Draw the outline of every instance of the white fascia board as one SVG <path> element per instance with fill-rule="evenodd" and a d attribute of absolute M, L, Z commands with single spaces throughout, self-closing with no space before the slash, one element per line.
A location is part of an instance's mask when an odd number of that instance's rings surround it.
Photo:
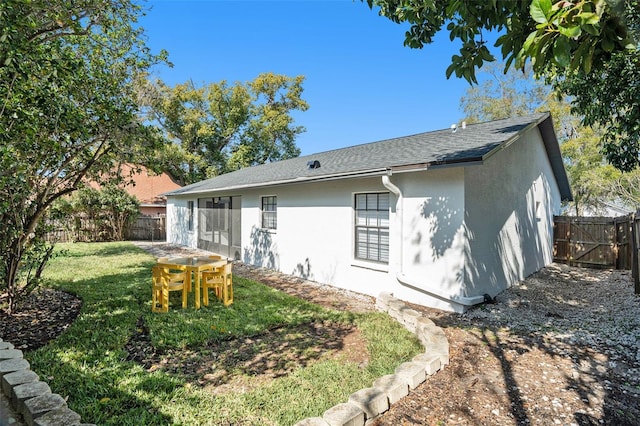
<path fill-rule="evenodd" d="M 227 192 L 248 189 L 268 187 L 281 185 L 312 182 L 338 180 L 352 178 L 379 176 L 386 175 L 388 168 L 383 169 L 375 169 L 371 170 L 345 173 L 320 176 L 299 177 L 292 179 L 287 179 L 279 181 L 271 181 L 254 184 L 236 185 L 220 188 L 208 189 L 204 189 L 182 192 L 178 194 L 170 195 L 175 197 L 204 194 L 215 192 Z"/>

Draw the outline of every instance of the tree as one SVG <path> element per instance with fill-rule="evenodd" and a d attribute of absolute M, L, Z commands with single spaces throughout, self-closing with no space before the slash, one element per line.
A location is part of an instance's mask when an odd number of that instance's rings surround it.
<path fill-rule="evenodd" d="M 550 88 L 534 80 L 528 67 L 523 73 L 512 69 L 506 73 L 502 73 L 500 65 L 490 64 L 483 72 L 488 78 L 478 85 L 470 86 L 460 101 L 461 107 L 465 114 L 465 121 L 470 123 L 508 118 L 514 116 L 520 116 L 529 114 L 538 110 L 544 105 L 549 96 Z"/>
<path fill-rule="evenodd" d="M 582 216 L 588 211 L 592 213 L 599 214 L 606 212 L 608 206 L 622 204 L 620 194 L 617 190 L 617 183 L 621 172 L 606 162 L 599 147 L 603 132 L 579 125 L 574 127 L 573 136 L 562 141 L 561 149 L 574 200 L 570 205 L 571 209 L 576 216 Z"/>
<path fill-rule="evenodd" d="M 542 111 L 550 111 L 554 119 L 566 169 L 571 185 L 574 200 L 570 206 L 576 215 L 582 215 L 587 210 L 595 212 L 603 210 L 608 203 L 624 203 L 625 198 L 620 183 L 621 173 L 606 162 L 599 148 L 602 132 L 581 124 L 581 118 L 571 112 L 572 106 L 567 100 L 559 99 L 551 87 L 533 79 L 530 71 L 526 68 L 524 74 L 511 68 L 505 75 L 501 71 L 501 64 L 490 65 L 486 72 L 490 77 L 477 86 L 470 87 L 461 101 L 461 106 L 465 114 L 465 120 L 469 122 L 483 121 L 500 119 Z"/>
<path fill-rule="evenodd" d="M 130 146 L 144 147 L 147 140 L 146 129 L 138 119 L 132 79 L 165 55 L 152 56 L 142 41 L 142 30 L 134 25 L 142 10 L 130 0 L 87 0 L 76 2 L 51 2 L 47 0 L 5 0 L 0 5 L 0 124 L 0 222 L 4 226 L 0 238 L 0 281 L 8 296 L 8 312 L 12 312 L 18 297 L 36 286 L 52 250 L 43 240 L 45 216 L 54 201 L 76 190 L 85 177 L 92 173 L 96 179 L 109 172 L 113 158 L 128 154 Z"/>
<path fill-rule="evenodd" d="M 476 70 L 495 59 L 484 38 L 486 32 L 496 32 L 500 34 L 495 44 L 505 61 L 505 72 L 512 66 L 522 70 L 530 62 L 537 77 L 546 79 L 559 93 L 569 95 L 574 102 L 574 113 L 582 117 L 584 126 L 598 126 L 605 130 L 603 152 L 611 163 L 621 170 L 628 171 L 640 165 L 639 87 L 638 42 L 640 38 L 640 3 L 636 0 L 549 0 L 513 1 L 405 0 L 366 0 L 370 8 L 377 7 L 379 14 L 399 23 L 409 23 L 410 27 L 405 36 L 405 45 L 416 49 L 433 42 L 433 36 L 446 25 L 451 40 L 462 41 L 461 54 L 452 56 L 452 62 L 446 71 L 447 78 L 453 74 L 477 85 Z M 606 85 L 601 85 L 601 81 L 614 82 L 615 90 Z"/>
<path fill-rule="evenodd" d="M 94 237 L 94 241 L 120 241 L 124 239 L 124 232 L 128 225 L 132 224 L 139 215 L 140 204 L 137 199 L 115 184 L 107 184 L 102 189 L 83 188 L 76 192 L 72 198 L 71 204 L 72 206 L 71 217 L 75 216 L 88 219 L 93 228 L 101 232 Z"/>
<path fill-rule="evenodd" d="M 303 77 L 288 77 L 265 72 L 250 82 L 230 85 L 225 81 L 198 87 L 191 81 L 170 88 L 160 81 L 143 85 L 141 91 L 149 110 L 149 119 L 158 124 L 166 133 L 168 142 L 160 154 L 159 162 L 162 168 L 184 185 L 244 167 L 298 156 L 300 152 L 295 143 L 296 136 L 304 131 L 304 127 L 296 126 L 290 112 L 298 110 L 303 111 L 308 109 L 307 103 L 301 98 Z"/>
<path fill-rule="evenodd" d="M 584 124 L 601 126 L 605 131 L 603 142 L 603 152 L 609 162 L 622 171 L 630 171 L 640 166 L 640 83 L 640 56 L 637 50 L 632 55 L 614 51 L 606 64 L 590 73 L 578 70 L 566 78 L 555 81 L 556 88 L 573 99 L 574 109 L 584 115 Z M 636 33 L 640 27 L 640 12 L 637 1 L 625 1 L 627 24 Z"/>
<path fill-rule="evenodd" d="M 484 39 L 483 32 L 495 31 L 503 33 L 494 45 L 500 48 L 507 69 L 515 62 L 516 68 L 523 68 L 529 58 L 532 62 L 534 71 L 538 76 L 550 72 L 561 74 L 568 70 L 583 69 L 586 73 L 605 64 L 613 52 L 623 52 L 631 54 L 635 50 L 634 39 L 637 35 L 636 29 L 628 26 L 627 13 L 638 9 L 637 1 L 625 8 L 623 0 L 581 0 L 577 1 L 559 0 L 504 1 L 414 0 L 366 0 L 370 8 L 378 7 L 378 13 L 397 23 L 406 22 L 411 25 L 405 36 L 405 45 L 414 48 L 420 48 L 432 42 L 434 36 L 446 23 L 452 41 L 458 38 L 462 43 L 460 54 L 452 56 L 452 63 L 447 70 L 447 76 L 454 74 L 476 84 L 475 70 L 484 64 L 495 60 Z"/>

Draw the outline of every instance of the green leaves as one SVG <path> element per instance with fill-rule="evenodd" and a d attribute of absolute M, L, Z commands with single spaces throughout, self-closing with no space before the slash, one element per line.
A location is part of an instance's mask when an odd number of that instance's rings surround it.
<path fill-rule="evenodd" d="M 153 117 L 159 120 L 169 142 L 160 154 L 161 167 L 178 180 L 187 184 L 243 167 L 299 156 L 300 151 L 295 144 L 295 137 L 304 131 L 303 127 L 295 126 L 291 113 L 296 110 L 305 111 L 309 105 L 302 99 L 304 76 L 290 77 L 269 73 L 262 73 L 253 81 L 229 85 L 224 81 L 197 88 L 191 83 L 180 84 L 172 88 L 158 82 L 146 86 L 154 95 L 149 96 Z"/>
<path fill-rule="evenodd" d="M 566 37 L 558 37 L 555 41 L 553 47 L 553 53 L 555 62 L 562 67 L 565 67 L 569 65 L 571 60 L 571 49 L 569 41 Z"/>
<path fill-rule="evenodd" d="M 132 0 L 94 0 L 54 2 L 46 0 L 4 0 L 0 5 L 2 21 L 0 51 L 0 98 L 4 101 L 0 113 L 0 146 L 5 146 L 12 154 L 12 171 L 21 171 L 5 176 L 0 187 L 0 199 L 10 200 L 15 209 L 12 214 L 2 216 L 2 223 L 7 231 L 0 241 L 0 249 L 2 286 L 9 288 L 13 295 L 20 286 L 29 286 L 30 276 L 22 274 L 23 257 L 36 250 L 42 242 L 39 232 L 50 207 L 54 201 L 76 190 L 85 176 L 109 171 L 115 156 L 125 157 L 135 149 L 147 149 L 148 131 L 139 123 L 138 110 L 131 80 L 160 59 L 150 54 L 144 43 L 141 32 L 135 25 L 140 9 Z"/>
<path fill-rule="evenodd" d="M 531 18 L 536 22 L 540 24 L 548 24 L 552 15 L 552 7 L 551 0 L 533 0 L 531 3 L 530 10 Z"/>
<path fill-rule="evenodd" d="M 396 22 L 405 22 L 411 25 L 405 36 L 405 46 L 420 48 L 432 41 L 433 35 L 445 25 L 452 41 L 459 40 L 462 44 L 459 54 L 452 56 L 451 64 L 445 70 L 447 78 L 455 74 L 473 84 L 477 83 L 475 73 L 484 63 L 493 59 L 491 51 L 478 48 L 484 44 L 483 31 L 502 32 L 494 47 L 499 47 L 507 68 L 513 65 L 521 69 L 530 60 L 538 77 L 560 78 L 579 69 L 587 73 L 602 66 L 614 52 L 626 52 L 632 54 L 633 38 L 629 35 L 633 29 L 638 33 L 637 26 L 631 26 L 622 15 L 639 15 L 640 11 L 637 0 L 616 3 L 603 0 L 584 0 L 568 1 L 550 0 L 469 2 L 454 0 L 434 1 L 412 0 L 367 0 L 370 7 L 379 6 L 379 13 Z"/>
<path fill-rule="evenodd" d="M 591 12 L 583 12 L 577 16 L 580 21 L 580 25 L 583 26 L 588 26 L 586 25 L 592 26 L 598 24 L 600 20 L 600 16 L 598 14 Z"/>
<path fill-rule="evenodd" d="M 128 194 L 126 190 L 111 182 L 100 189 L 84 188 L 74 194 L 72 201 L 72 210 L 66 220 L 75 222 L 75 218 L 78 218 L 77 224 L 84 223 L 97 232 L 93 232 L 92 241 L 123 241 L 125 228 L 138 217 L 140 204 L 136 197 Z M 76 227 L 72 230 L 77 233 L 78 240 L 83 240 L 82 236 L 87 230 Z M 85 218 L 84 222 L 78 219 Z"/>
<path fill-rule="evenodd" d="M 630 41 L 626 27 L 621 18 L 604 0 L 584 0 L 576 2 L 558 2 L 552 5 L 548 0 L 534 0 L 530 9 L 532 19 L 537 23 L 534 31 L 530 33 L 522 49 L 518 54 L 518 65 L 523 64 L 527 59 L 531 59 L 537 74 L 551 77 L 555 75 L 564 75 L 579 69 L 587 73 L 591 72 L 593 67 L 602 67 L 613 52 L 629 52 Z M 633 7 L 637 8 L 637 1 Z"/>
<path fill-rule="evenodd" d="M 602 140 L 603 152 L 609 162 L 620 170 L 627 172 L 640 167 L 640 87 L 637 83 L 640 79 L 640 60 L 637 55 L 629 55 L 618 52 L 614 54 L 604 68 L 595 70 L 590 73 L 580 72 L 574 74 L 572 78 L 558 83 L 561 90 L 574 98 L 575 108 L 583 113 L 585 122 L 592 125 L 597 125 L 605 131 Z"/>

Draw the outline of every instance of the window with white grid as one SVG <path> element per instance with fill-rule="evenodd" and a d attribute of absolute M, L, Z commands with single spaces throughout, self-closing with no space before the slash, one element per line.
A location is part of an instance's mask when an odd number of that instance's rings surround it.
<path fill-rule="evenodd" d="M 277 229 L 277 196 L 263 196 L 262 199 L 262 206 L 261 210 L 262 218 L 262 229 L 269 229 L 273 230 Z"/>
<path fill-rule="evenodd" d="M 355 258 L 360 259 L 385 263 L 389 262 L 389 193 L 364 193 L 355 195 Z"/>

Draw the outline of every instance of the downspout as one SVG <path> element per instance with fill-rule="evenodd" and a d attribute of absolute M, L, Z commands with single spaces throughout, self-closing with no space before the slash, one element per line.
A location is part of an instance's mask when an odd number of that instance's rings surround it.
<path fill-rule="evenodd" d="M 387 175 L 382 175 L 382 184 L 397 197 L 396 214 L 399 218 L 400 222 L 399 238 L 400 242 L 399 253 L 399 271 L 396 272 L 396 278 L 401 284 L 421 290 L 434 297 L 459 304 L 465 306 L 471 306 L 492 300 L 490 296 L 486 294 L 485 295 L 468 297 L 453 295 L 446 295 L 440 292 L 430 289 L 426 289 L 423 283 L 411 279 L 405 275 L 403 268 L 404 222 L 402 213 L 403 199 L 402 191 L 390 181 L 391 171 L 390 169 Z"/>

